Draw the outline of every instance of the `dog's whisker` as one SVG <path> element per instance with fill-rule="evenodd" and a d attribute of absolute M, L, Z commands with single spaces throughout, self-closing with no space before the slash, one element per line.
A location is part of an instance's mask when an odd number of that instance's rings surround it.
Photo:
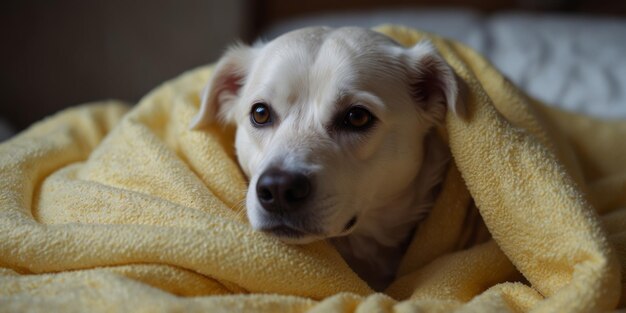
<path fill-rule="evenodd" d="M 333 215 L 333 213 L 339 213 L 338 211 L 334 210 L 331 208 L 336 207 L 336 205 L 331 203 L 330 205 L 326 205 L 321 207 L 317 207 L 315 208 L 316 214 L 316 216 L 315 214 L 317 220 L 323 221 L 327 219 Z"/>
<path fill-rule="evenodd" d="M 338 197 L 336 196 L 338 195 L 332 194 L 327 196 L 326 196 L 322 198 L 316 200 L 316 203 L 322 203 L 333 200 Z"/>
<path fill-rule="evenodd" d="M 244 198 L 234 203 L 230 209 L 234 212 L 235 212 L 235 218 L 239 219 L 241 218 L 245 218 L 245 210 L 246 198 Z"/>
<path fill-rule="evenodd" d="M 243 198 L 234 203 L 230 209 L 234 211 L 236 211 L 240 209 L 243 203 L 244 204 L 246 200 L 247 199 Z"/>
<path fill-rule="evenodd" d="M 238 210 L 237 213 L 237 217 L 244 219 L 246 218 L 246 209 L 245 204 L 242 204 Z"/>

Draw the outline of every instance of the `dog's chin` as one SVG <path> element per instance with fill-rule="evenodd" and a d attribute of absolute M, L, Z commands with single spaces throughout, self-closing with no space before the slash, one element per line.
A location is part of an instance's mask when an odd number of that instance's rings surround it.
<path fill-rule="evenodd" d="M 299 237 L 294 237 L 276 236 L 279 240 L 287 244 L 298 245 L 302 245 L 311 243 L 325 239 L 326 238 L 318 236 L 310 235 L 305 235 L 307 236 Z"/>
<path fill-rule="evenodd" d="M 319 234 L 315 234 L 309 233 L 286 226 L 278 226 L 270 228 L 261 229 L 261 231 L 278 239 L 285 243 L 290 244 L 306 244 L 322 240 L 326 238 L 326 236 Z"/>
<path fill-rule="evenodd" d="M 260 229 L 261 231 L 278 239 L 287 244 L 298 244 L 296 245 L 306 244 L 331 238 L 347 236 L 354 231 L 354 222 L 350 221 L 351 225 L 347 225 L 341 232 L 335 233 L 309 233 L 286 226 L 278 226 L 270 228 Z"/>
<path fill-rule="evenodd" d="M 340 237 L 350 235 L 355 229 L 358 223 L 358 213 L 347 220 L 335 225 L 329 221 L 324 222 L 310 223 L 315 217 L 302 217 L 298 220 L 292 220 L 283 216 L 270 216 L 263 214 L 263 210 L 248 210 L 248 218 L 253 229 L 274 237 L 287 244 L 306 244 L 335 237 Z M 336 218 L 332 219 L 337 222 Z"/>

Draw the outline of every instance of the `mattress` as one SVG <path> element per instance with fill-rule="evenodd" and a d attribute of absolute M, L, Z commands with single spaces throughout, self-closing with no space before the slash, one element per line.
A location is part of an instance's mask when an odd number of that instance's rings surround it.
<path fill-rule="evenodd" d="M 263 37 L 269 39 L 290 30 L 311 25 L 344 26 L 349 25 L 367 27 L 388 23 L 399 24 L 428 31 L 464 42 L 484 55 L 511 80 L 531 95 L 560 108 L 604 118 L 626 118 L 626 39 L 626 19 L 618 19 L 576 16 L 505 13 L 486 16 L 470 10 L 397 10 L 311 16 L 283 22 L 270 26 Z"/>

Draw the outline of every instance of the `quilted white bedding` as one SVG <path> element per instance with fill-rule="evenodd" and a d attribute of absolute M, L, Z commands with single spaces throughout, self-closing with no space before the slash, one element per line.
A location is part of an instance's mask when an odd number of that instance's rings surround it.
<path fill-rule="evenodd" d="M 271 38 L 289 30 L 310 25 L 344 26 L 349 25 L 368 27 L 386 23 L 400 24 L 429 31 L 464 42 L 484 54 L 504 73 L 519 86 L 532 95 L 546 102 L 569 110 L 607 118 L 626 118 L 626 19 L 616 19 L 511 13 L 484 16 L 468 10 L 430 10 L 426 11 L 402 10 L 316 16 L 289 21 L 271 27 L 265 37 Z"/>

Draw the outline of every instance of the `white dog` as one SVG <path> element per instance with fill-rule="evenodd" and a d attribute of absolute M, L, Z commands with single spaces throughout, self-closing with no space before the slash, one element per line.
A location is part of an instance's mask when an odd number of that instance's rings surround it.
<path fill-rule="evenodd" d="M 429 43 L 420 43 L 410 48 L 403 47 L 384 35 L 366 29 L 314 27 L 290 32 L 268 43 L 249 47 L 241 45 L 230 49 L 219 62 L 209 83 L 202 96 L 201 109 L 192 123 L 192 128 L 199 128 L 215 122 L 237 124 L 236 151 L 241 168 L 250 179 L 246 202 L 248 218 L 253 228 L 279 238 L 288 243 L 301 244 L 329 238 L 350 266 L 375 289 L 382 290 L 393 278 L 400 259 L 418 222 L 424 218 L 432 205 L 436 187 L 442 180 L 449 157 L 448 151 L 431 130 L 443 121 L 447 108 L 458 113 L 462 108 L 457 100 L 458 84 L 453 71 Z"/>

